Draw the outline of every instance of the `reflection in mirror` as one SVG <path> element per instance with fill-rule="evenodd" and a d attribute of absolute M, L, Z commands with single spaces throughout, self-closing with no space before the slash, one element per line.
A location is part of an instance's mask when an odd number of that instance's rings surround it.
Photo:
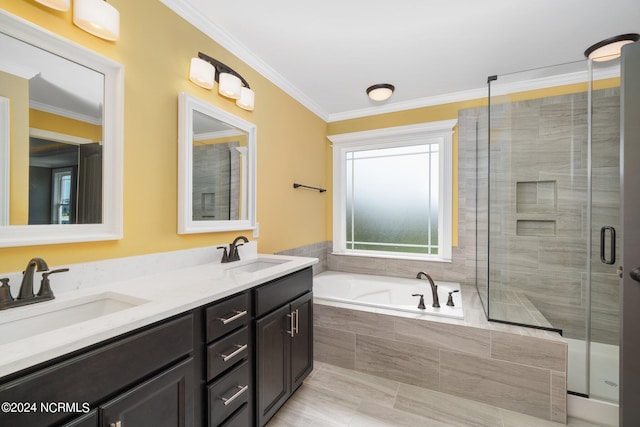
<path fill-rule="evenodd" d="M 0 123 L 7 123 L 8 132 L 0 132 L 0 165 L 5 173 L 0 173 L 0 246 L 12 246 L 117 239 L 122 237 L 122 110 L 123 66 L 19 18 L 0 10 Z"/>
<path fill-rule="evenodd" d="M 180 233 L 193 233 L 213 231 L 251 229 L 255 227 L 255 126 L 224 111 L 181 92 L 179 123 L 180 130 L 179 189 L 179 222 L 178 227 Z"/>

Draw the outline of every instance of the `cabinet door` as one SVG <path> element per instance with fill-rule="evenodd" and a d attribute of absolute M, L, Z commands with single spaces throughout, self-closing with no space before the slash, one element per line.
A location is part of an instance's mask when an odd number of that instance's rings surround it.
<path fill-rule="evenodd" d="M 194 425 L 194 406 L 193 392 L 194 384 L 193 375 L 194 371 L 193 359 L 190 358 L 101 406 L 101 412 L 102 426 L 109 427 L 190 427 Z"/>
<path fill-rule="evenodd" d="M 297 299 L 291 303 L 291 313 L 293 313 L 295 330 L 294 336 L 291 339 L 291 370 L 292 392 L 298 388 L 306 377 L 313 369 L 313 302 L 312 293 L 310 292 Z"/>
<path fill-rule="evenodd" d="M 259 426 L 263 426 L 276 412 L 289 396 L 290 372 L 289 373 L 290 336 L 291 326 L 289 304 L 256 321 L 256 377 L 257 421 Z"/>
<path fill-rule="evenodd" d="M 93 410 L 85 415 L 79 417 L 70 422 L 66 423 L 61 427 L 99 427 L 99 421 L 97 410 Z"/>

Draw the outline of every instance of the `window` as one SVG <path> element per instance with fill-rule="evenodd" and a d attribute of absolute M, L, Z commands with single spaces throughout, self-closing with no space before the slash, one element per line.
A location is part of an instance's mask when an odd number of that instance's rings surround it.
<path fill-rule="evenodd" d="M 451 242 L 452 156 L 451 151 L 453 121 L 447 121 L 330 136 L 333 143 L 334 205 L 333 225 L 335 253 L 394 257 L 451 260 Z"/>

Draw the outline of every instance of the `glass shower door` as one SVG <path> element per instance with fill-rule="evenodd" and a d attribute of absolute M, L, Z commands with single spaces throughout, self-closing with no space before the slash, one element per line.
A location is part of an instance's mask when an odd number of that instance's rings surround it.
<path fill-rule="evenodd" d="M 478 262 L 487 266 L 478 270 L 479 291 L 490 320 L 561 331 L 569 344 L 568 390 L 576 394 L 616 401 L 618 313 L 616 264 L 611 258 L 614 252 L 620 254 L 612 235 L 619 227 L 619 81 L 610 64 L 596 65 L 580 62 L 491 77 L 488 116 L 489 127 L 486 148 L 478 150 L 478 172 L 487 174 L 487 182 L 478 179 L 479 219 L 484 207 L 481 198 L 486 187 L 486 232 L 478 230 L 478 242 L 488 241 L 486 257 L 478 256 Z M 600 248 L 604 248 L 603 258 L 610 264 L 602 263 Z M 486 154 L 486 167 L 481 165 Z"/>
<path fill-rule="evenodd" d="M 590 66 L 592 71 L 590 128 L 591 150 L 591 241 L 592 245 L 590 270 L 590 312 L 588 329 L 589 333 L 589 384 L 588 393 L 590 397 L 610 401 L 619 401 L 619 341 L 620 281 L 618 270 L 621 264 L 620 189 L 620 89 L 618 77 L 620 73 L 619 60 L 605 63 L 592 62 Z M 604 81 L 597 77 L 602 74 L 614 77 Z"/>

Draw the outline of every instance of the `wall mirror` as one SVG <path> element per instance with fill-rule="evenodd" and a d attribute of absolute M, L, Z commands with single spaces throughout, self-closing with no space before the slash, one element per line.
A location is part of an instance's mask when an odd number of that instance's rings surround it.
<path fill-rule="evenodd" d="M 256 165 L 256 126 L 223 110 L 185 93 L 179 93 L 179 157 L 178 230 L 179 234 L 255 229 Z"/>
<path fill-rule="evenodd" d="M 123 66 L 111 60 L 4 11 L 0 11 L 0 146 L 0 247 L 120 239 L 122 235 Z"/>

